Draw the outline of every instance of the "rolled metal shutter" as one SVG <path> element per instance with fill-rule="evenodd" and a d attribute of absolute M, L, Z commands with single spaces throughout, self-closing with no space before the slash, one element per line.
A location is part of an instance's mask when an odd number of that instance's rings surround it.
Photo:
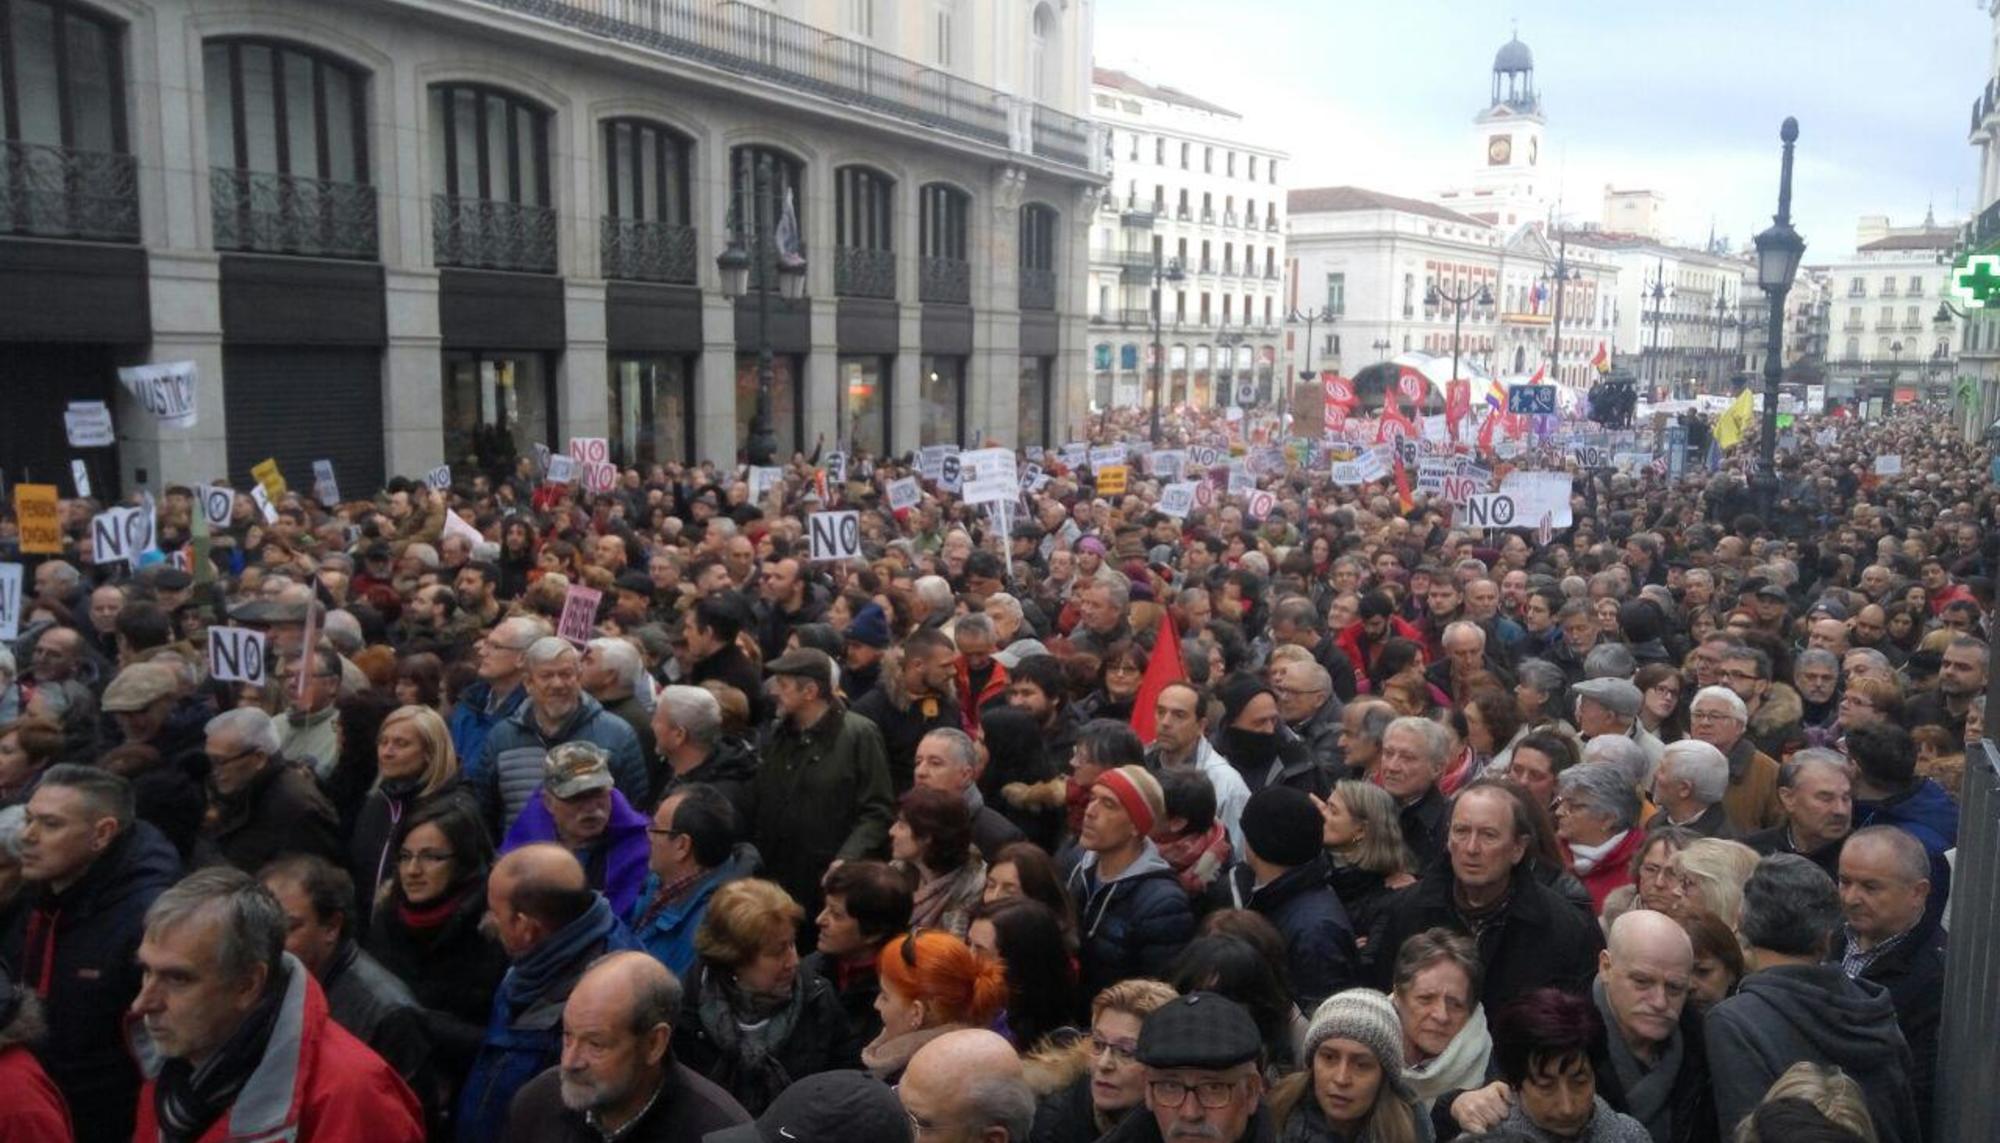
<path fill-rule="evenodd" d="M 371 496 L 386 481 L 381 350 L 370 348 L 297 348 L 262 346 L 224 346 L 229 480 L 241 489 L 254 482 L 249 469 L 267 458 L 276 458 L 290 488 L 310 495 L 315 460 L 332 459 L 342 496 L 349 499 Z"/>

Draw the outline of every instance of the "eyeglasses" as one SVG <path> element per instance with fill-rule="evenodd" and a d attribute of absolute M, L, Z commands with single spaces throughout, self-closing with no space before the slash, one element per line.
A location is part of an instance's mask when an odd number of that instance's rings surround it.
<path fill-rule="evenodd" d="M 1757 681 L 1761 678 L 1755 671 L 1733 670 L 1723 670 L 1722 675 L 1729 679 L 1741 682 L 1752 682 Z"/>
<path fill-rule="evenodd" d="M 453 860 L 454 854 L 449 851 L 427 849 L 416 851 L 399 850 L 396 855 L 396 863 L 399 867 L 413 865 L 436 866 L 448 863 Z"/>
<path fill-rule="evenodd" d="M 686 835 L 686 831 L 681 831 L 668 827 L 648 826 L 646 832 L 651 836 L 668 838 Z"/>
<path fill-rule="evenodd" d="M 1151 1080 L 1147 1086 L 1153 1101 L 1159 1106 L 1170 1109 L 1177 1108 L 1184 1104 L 1191 1091 L 1200 1107 L 1211 1111 L 1229 1106 L 1241 1087 L 1240 1081 L 1206 1081 L 1190 1084 L 1175 1080 Z"/>
<path fill-rule="evenodd" d="M 1674 698 L 1678 698 L 1681 692 L 1679 687 L 1666 684 L 1657 684 L 1650 688 L 1648 692 Z"/>
<path fill-rule="evenodd" d="M 1694 710 L 1689 713 L 1692 722 L 1735 721 L 1735 717 L 1732 712 L 1713 710 Z"/>
<path fill-rule="evenodd" d="M 1136 1041 L 1128 1040 L 1113 1040 L 1093 1032 L 1089 1039 L 1090 1053 L 1094 1058 L 1109 1052 L 1117 1062 L 1132 1063 L 1136 1057 Z"/>

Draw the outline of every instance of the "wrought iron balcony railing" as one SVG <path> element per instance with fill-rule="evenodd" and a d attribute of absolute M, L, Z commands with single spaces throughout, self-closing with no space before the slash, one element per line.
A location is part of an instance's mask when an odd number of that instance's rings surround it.
<path fill-rule="evenodd" d="M 552 274 L 557 270 L 557 215 L 552 207 L 440 195 L 432 196 L 434 258 L 440 266 Z"/>
<path fill-rule="evenodd" d="M 209 180 L 215 249 L 371 261 L 379 256 L 378 200 L 376 188 L 367 184 L 321 180 L 303 176 L 213 166 Z"/>
<path fill-rule="evenodd" d="M 970 303 L 971 266 L 967 260 L 954 258 L 932 256 L 919 259 L 919 294 L 921 302 L 965 305 Z"/>
<path fill-rule="evenodd" d="M 891 299 L 896 298 L 896 257 L 893 251 L 840 247 L 836 249 L 835 272 L 835 294 L 839 296 Z"/>
<path fill-rule="evenodd" d="M 137 242 L 141 236 L 137 187 L 137 162 L 134 156 L 15 141 L 0 141 L 0 233 L 109 242 Z"/>
<path fill-rule="evenodd" d="M 697 238 L 695 228 L 660 221 L 607 217 L 600 219 L 600 254 L 601 272 L 605 278 L 678 284 L 696 283 Z"/>
<path fill-rule="evenodd" d="M 1022 268 L 1019 272 L 1020 277 L 1019 292 L 1019 308 L 1023 310 L 1049 311 L 1055 309 L 1057 286 L 1057 273 L 1052 270 Z"/>

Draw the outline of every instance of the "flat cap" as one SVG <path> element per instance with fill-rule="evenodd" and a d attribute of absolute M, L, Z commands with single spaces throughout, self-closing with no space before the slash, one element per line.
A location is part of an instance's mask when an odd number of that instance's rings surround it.
<path fill-rule="evenodd" d="M 1215 993 L 1198 991 L 1181 996 L 1150 1014 L 1143 1023 L 1135 1055 L 1139 1062 L 1151 1068 L 1224 1069 L 1259 1059 L 1263 1044 L 1254 1020 L 1242 1005 Z"/>
<path fill-rule="evenodd" d="M 265 625 L 287 623 L 304 623 L 307 619 L 307 605 L 302 602 L 287 602 L 258 598 L 230 607 L 229 616 L 233 622 L 249 625 Z"/>
<path fill-rule="evenodd" d="M 832 696 L 834 692 L 834 664 L 831 658 L 822 651 L 802 647 L 785 653 L 767 664 L 765 669 L 767 674 L 807 678 L 820 683 L 823 695 Z"/>
<path fill-rule="evenodd" d="M 164 663 L 142 662 L 129 665 L 117 674 L 104 693 L 101 705 L 103 710 L 110 713 L 134 712 L 144 710 L 158 700 L 175 694 L 178 689 L 178 679 L 173 669 Z"/>
<path fill-rule="evenodd" d="M 1630 681 L 1618 678 L 1597 678 L 1583 681 L 1573 686 L 1571 691 L 1577 696 L 1587 698 L 1622 716 L 1634 716 L 1639 712 L 1643 699 L 1642 692 Z"/>

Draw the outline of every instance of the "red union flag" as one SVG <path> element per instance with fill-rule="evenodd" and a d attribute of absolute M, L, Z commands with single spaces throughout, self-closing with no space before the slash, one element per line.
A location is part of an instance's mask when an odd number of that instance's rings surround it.
<path fill-rule="evenodd" d="M 1447 387 L 1445 415 L 1453 437 L 1457 438 L 1459 426 L 1471 413 L 1471 396 L 1470 381 L 1463 379 L 1453 379 Z"/>
<path fill-rule="evenodd" d="M 1325 399 L 1328 405 L 1346 409 L 1351 408 L 1355 401 L 1355 394 L 1350 382 L 1336 374 L 1325 374 L 1323 385 Z"/>
<path fill-rule="evenodd" d="M 1324 431 L 1330 434 L 1338 434 L 1345 431 L 1347 423 L 1347 414 L 1345 408 L 1330 404 L 1325 407 L 1324 416 Z"/>

